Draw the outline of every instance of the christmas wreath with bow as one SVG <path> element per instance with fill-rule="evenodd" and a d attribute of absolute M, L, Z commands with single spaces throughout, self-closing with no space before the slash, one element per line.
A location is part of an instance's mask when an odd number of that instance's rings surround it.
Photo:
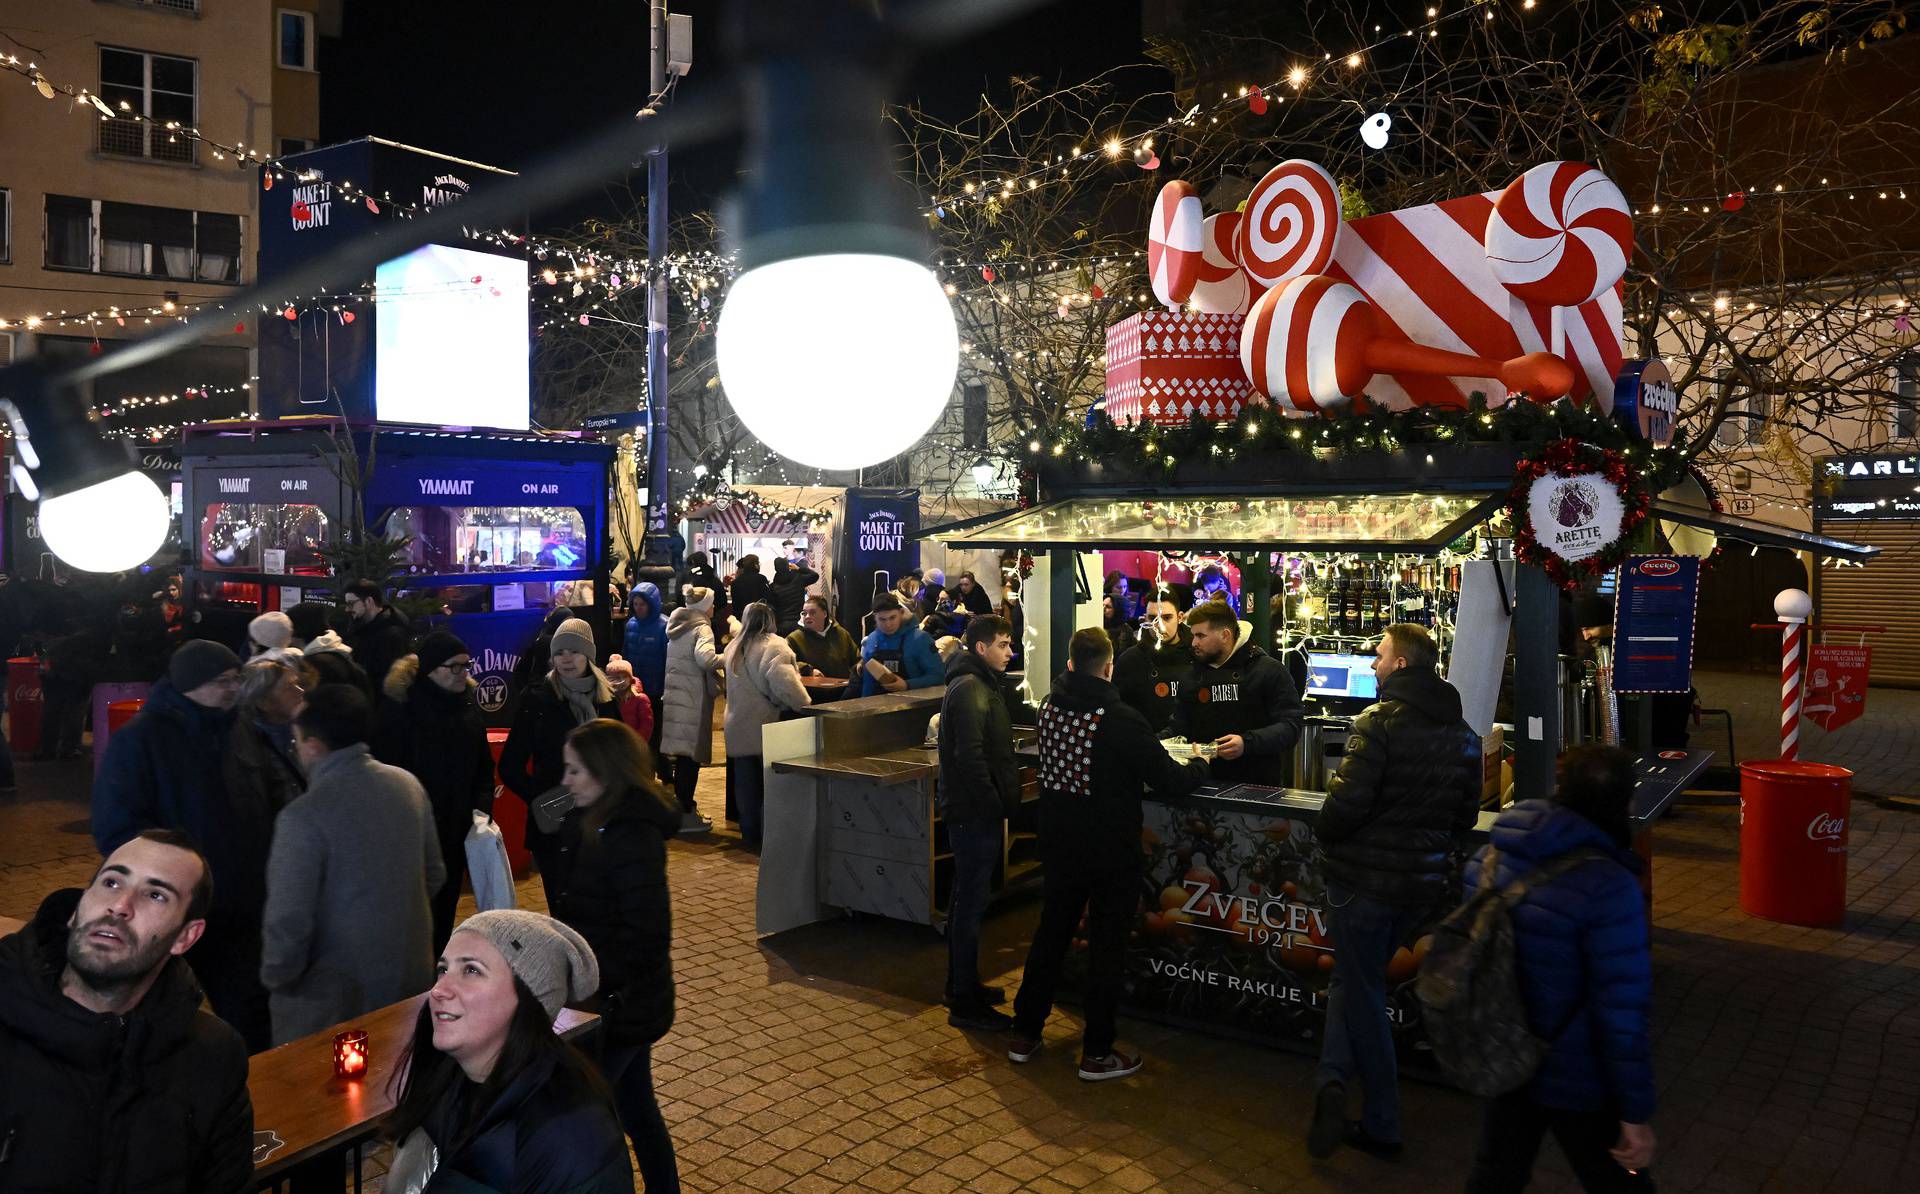
<path fill-rule="evenodd" d="M 1649 516 L 1652 497 L 1642 478 L 1634 472 L 1621 453 L 1564 437 L 1551 442 L 1519 461 L 1508 497 L 1508 508 L 1514 530 L 1513 547 L 1516 559 L 1540 567 L 1563 589 L 1573 589 L 1585 580 L 1615 568 L 1628 553 L 1631 536 Z M 1623 509 L 1619 536 L 1600 551 L 1579 560 L 1564 559 L 1539 542 L 1534 532 L 1529 509 L 1530 492 L 1536 480 L 1551 474 L 1600 477 L 1617 492 Z"/>

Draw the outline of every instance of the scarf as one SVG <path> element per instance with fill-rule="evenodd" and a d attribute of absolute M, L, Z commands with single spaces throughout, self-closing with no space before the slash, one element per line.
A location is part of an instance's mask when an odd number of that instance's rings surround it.
<path fill-rule="evenodd" d="M 579 678 L 562 677 L 556 670 L 549 673 L 549 680 L 557 694 L 566 701 L 573 713 L 577 724 L 584 724 L 601 716 L 595 706 L 611 702 L 612 694 L 605 676 L 596 665 L 590 664 L 588 672 Z"/>

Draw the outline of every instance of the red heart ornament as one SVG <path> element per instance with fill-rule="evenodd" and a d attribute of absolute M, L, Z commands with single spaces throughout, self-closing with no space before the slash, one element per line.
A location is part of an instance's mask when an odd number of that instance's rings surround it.
<path fill-rule="evenodd" d="M 994 270 L 989 267 L 982 267 L 981 274 L 983 281 L 991 283 L 997 280 L 997 275 Z"/>
<path fill-rule="evenodd" d="M 1722 210 L 1729 212 L 1736 212 L 1742 210 L 1746 203 L 1746 194 L 1743 190 L 1727 194 L 1721 202 Z"/>
<path fill-rule="evenodd" d="M 289 321 L 294 321 L 298 319 L 298 314 L 295 308 L 289 306 L 282 311 L 282 317 Z"/>
<path fill-rule="evenodd" d="M 305 222 L 312 218 L 312 210 L 308 203 L 303 200 L 296 200 L 291 204 L 290 211 L 291 217 L 297 221 Z"/>
<path fill-rule="evenodd" d="M 1265 115 L 1268 109 L 1268 101 L 1263 92 L 1256 90 L 1249 93 L 1248 98 L 1248 105 L 1251 112 L 1256 115 Z"/>
<path fill-rule="evenodd" d="M 1105 298 L 1105 292 L 1100 286 L 1096 285 L 1091 287 L 1089 292 L 1090 298 L 1097 301 Z"/>
<path fill-rule="evenodd" d="M 369 197 L 365 199 L 365 205 L 369 212 L 376 215 L 380 214 L 381 209 L 376 201 Z"/>
<path fill-rule="evenodd" d="M 269 171 L 263 171 L 262 178 L 263 191 L 271 191 L 273 184 L 273 174 Z"/>
<path fill-rule="evenodd" d="M 352 311 L 342 311 L 342 320 L 343 324 L 350 324 L 354 322 L 356 318 L 356 314 Z"/>
<path fill-rule="evenodd" d="M 236 334 L 243 334 L 247 328 L 244 322 L 234 324 L 233 332 Z"/>

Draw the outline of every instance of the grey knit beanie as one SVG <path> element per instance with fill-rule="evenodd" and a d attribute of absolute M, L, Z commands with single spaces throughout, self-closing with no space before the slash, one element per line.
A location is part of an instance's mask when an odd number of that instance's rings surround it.
<path fill-rule="evenodd" d="M 550 651 L 557 652 L 564 650 L 573 651 L 586 656 L 591 660 L 596 657 L 597 651 L 591 626 L 584 619 L 570 618 L 561 623 L 554 633 L 550 642 Z"/>
<path fill-rule="evenodd" d="M 557 1017 L 565 1003 L 585 1000 L 599 988 L 600 975 L 598 962 L 590 946 L 576 931 L 550 916 L 526 910 L 496 910 L 479 913 L 458 924 L 454 933 L 467 932 L 483 937 L 501 953 L 512 971 L 537 997 L 550 1018 Z"/>

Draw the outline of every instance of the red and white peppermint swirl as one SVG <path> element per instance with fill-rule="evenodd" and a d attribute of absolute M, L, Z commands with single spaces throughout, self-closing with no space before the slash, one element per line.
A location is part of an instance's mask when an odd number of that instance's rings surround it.
<path fill-rule="evenodd" d="M 1247 202 L 1235 243 L 1240 264 L 1258 285 L 1271 287 L 1296 276 L 1320 274 L 1333 259 L 1342 228 L 1339 188 L 1331 175 L 1315 163 L 1293 158 L 1276 166 L 1255 186 Z"/>
<path fill-rule="evenodd" d="M 1599 170 L 1583 162 L 1547 162 L 1529 169 L 1501 193 L 1485 228 L 1484 249 L 1495 278 L 1514 296 L 1525 303 L 1546 306 L 1575 306 L 1591 301 L 1614 286 L 1624 275 L 1632 249 L 1632 211 L 1616 185 Z"/>
<path fill-rule="evenodd" d="M 1205 217 L 1202 239 L 1203 258 L 1198 277 L 1189 299 L 1190 306 L 1199 312 L 1230 315 L 1245 314 L 1251 303 L 1253 293 L 1250 281 L 1237 260 L 1235 242 L 1242 215 L 1238 212 L 1227 212 Z"/>
<path fill-rule="evenodd" d="M 1152 292 L 1167 306 L 1177 308 L 1186 303 L 1200 275 L 1202 263 L 1203 213 L 1201 200 L 1193 187 L 1184 181 L 1174 180 L 1164 185 L 1157 196 L 1152 213 L 1148 244 L 1148 265 Z"/>
<path fill-rule="evenodd" d="M 1268 291 L 1253 305 L 1241 332 L 1241 362 L 1256 391 L 1268 396 L 1283 414 L 1299 417 L 1342 409 L 1363 393 L 1374 372 L 1365 362 L 1366 345 L 1378 334 L 1372 305 L 1357 288 L 1324 275 L 1300 275 Z"/>

